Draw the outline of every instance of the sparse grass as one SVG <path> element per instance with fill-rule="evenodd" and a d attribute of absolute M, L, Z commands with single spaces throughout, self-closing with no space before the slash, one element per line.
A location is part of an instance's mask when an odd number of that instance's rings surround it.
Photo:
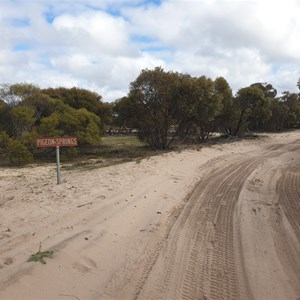
<path fill-rule="evenodd" d="M 36 253 L 31 255 L 29 259 L 28 258 L 28 262 L 41 262 L 42 264 L 46 264 L 46 261 L 44 259 L 45 257 L 52 258 L 53 258 L 53 251 L 51 250 L 45 251 L 41 251 L 41 245 L 40 243 L 39 251 Z"/>
<path fill-rule="evenodd" d="M 187 139 L 182 143 L 174 143 L 170 149 L 165 151 L 153 150 L 140 141 L 136 136 L 129 135 L 123 136 L 104 136 L 100 144 L 96 145 L 87 145 L 78 147 L 78 156 L 71 155 L 65 158 L 61 154 L 61 160 L 63 164 L 62 168 L 66 170 L 71 170 L 75 169 L 84 170 L 88 170 L 105 167 L 132 161 L 140 162 L 144 158 L 170 151 L 181 151 L 185 149 L 190 149 L 199 150 L 203 147 L 208 147 L 217 144 L 231 143 L 243 139 L 265 139 L 270 134 L 260 133 L 254 133 L 248 132 L 243 138 L 229 137 L 225 137 L 217 134 L 204 143 L 199 143 L 196 137 Z M 45 162 L 55 163 L 55 148 L 47 148 L 44 153 L 39 155 L 36 160 L 38 163 Z M 0 161 L 0 167 L 12 167 L 7 164 L 1 164 L 1 158 Z M 60 150 L 63 152 L 64 149 Z"/>
<path fill-rule="evenodd" d="M 102 138 L 102 145 L 113 147 L 121 147 L 125 145 L 125 146 L 130 147 L 128 146 L 135 147 L 141 147 L 146 146 L 141 142 L 139 140 L 136 136 L 107 136 Z"/>
<path fill-rule="evenodd" d="M 64 169 L 70 170 L 73 169 L 89 170 L 127 162 L 136 160 L 137 161 L 143 158 L 160 153 L 157 151 L 153 151 L 143 143 L 135 136 L 107 136 L 102 138 L 101 144 L 97 145 L 89 145 L 80 147 L 80 156 L 76 160 L 69 164 L 64 165 Z"/>
<path fill-rule="evenodd" d="M 97 157 L 108 158 L 125 158 L 123 157 L 132 158 L 142 156 L 145 152 L 149 152 L 149 148 L 139 141 L 137 137 L 133 136 L 110 136 L 108 137 L 104 137 L 101 144 L 96 151 Z"/>

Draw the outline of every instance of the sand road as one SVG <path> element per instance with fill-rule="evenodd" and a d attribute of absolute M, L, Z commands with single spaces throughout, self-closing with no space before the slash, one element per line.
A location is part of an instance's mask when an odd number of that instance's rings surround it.
<path fill-rule="evenodd" d="M 287 134 L 273 135 L 262 140 L 237 142 L 229 144 L 168 154 L 133 163 L 98 170 L 63 172 L 63 183 L 59 186 L 53 185 L 53 166 L 18 169 L 1 170 L 0 227 L 0 299 L 204 299 L 300 299 L 300 132 L 292 132 Z M 37 251 L 40 243 L 44 249 L 54 249 L 54 259 L 47 259 L 47 265 L 25 262 L 29 255 Z"/>

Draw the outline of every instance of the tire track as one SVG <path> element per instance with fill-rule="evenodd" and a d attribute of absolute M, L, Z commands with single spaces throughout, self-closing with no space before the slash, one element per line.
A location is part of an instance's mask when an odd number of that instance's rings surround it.
<path fill-rule="evenodd" d="M 295 233 L 298 240 L 300 243 L 300 164 L 299 162 L 289 166 L 283 170 L 283 174 L 278 182 L 277 188 L 279 196 L 279 201 L 288 220 Z"/>
<path fill-rule="evenodd" d="M 252 171 L 266 158 L 262 157 L 249 158 L 239 157 L 235 163 L 220 169 L 200 182 L 177 221 L 170 231 L 169 238 L 155 263 L 159 266 L 164 266 L 163 271 L 159 271 L 154 267 L 145 284 L 139 294 L 140 298 L 154 299 L 251 299 L 243 273 L 238 239 L 234 234 L 233 216 L 235 204 L 244 183 Z"/>
<path fill-rule="evenodd" d="M 155 251 L 155 255 L 152 254 L 136 287 L 135 299 L 181 299 L 188 300 L 251 299 L 252 297 L 245 273 L 238 218 L 235 218 L 236 204 L 244 184 L 251 173 L 268 159 L 278 158 L 288 152 L 297 151 L 299 145 L 274 144 L 257 153 L 250 153 L 243 155 L 237 155 L 227 163 L 223 161 L 214 163 L 214 171 L 208 170 L 207 175 L 198 183 L 179 216 L 167 233 L 166 237 Z M 288 194 L 290 189 L 299 186 L 300 177 L 294 176 L 292 182 L 287 171 L 281 186 L 285 186 L 287 181 L 291 181 L 281 193 Z M 299 198 L 299 192 L 297 196 L 293 195 L 286 196 L 289 200 L 288 207 L 296 207 L 294 196 Z M 293 215 L 290 219 L 296 220 L 300 215 Z M 295 166 L 295 170 L 299 170 L 299 166 Z"/>

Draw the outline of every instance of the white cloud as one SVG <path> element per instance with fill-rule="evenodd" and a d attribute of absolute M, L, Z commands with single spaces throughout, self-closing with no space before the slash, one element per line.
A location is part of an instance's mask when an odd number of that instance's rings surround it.
<path fill-rule="evenodd" d="M 119 54 L 129 55 L 132 51 L 132 47 L 129 42 L 129 35 L 126 23 L 122 18 L 113 17 L 103 12 L 87 12 L 77 16 L 63 15 L 56 18 L 53 24 L 54 29 L 65 36 L 73 46 L 90 51 L 96 51 L 108 53 L 111 55 Z"/>
<path fill-rule="evenodd" d="M 0 5 L 0 82 L 10 82 L 31 81 L 43 87 L 61 85 L 88 88 L 100 93 L 106 102 L 127 94 L 129 83 L 137 77 L 141 69 L 161 66 L 168 70 L 187 72 L 195 76 L 206 75 L 211 77 L 224 76 L 235 90 L 257 81 L 270 82 L 279 90 L 297 91 L 296 83 L 300 75 L 300 42 L 299 38 L 300 26 L 300 2 L 295 0 L 273 1 L 179 0 L 162 0 L 160 5 L 143 0 L 110 0 L 94 1 L 90 0 L 60 1 L 15 1 L 1 0 Z"/>
<path fill-rule="evenodd" d="M 281 1 L 275 2 L 265 1 L 166 1 L 159 7 L 129 9 L 124 12 L 130 18 L 140 34 L 145 33 L 158 39 L 166 47 L 176 49 L 170 67 L 195 74 L 201 74 L 205 71 L 207 75 L 224 75 L 236 89 L 256 81 L 264 81 L 273 80 L 280 77 L 280 70 L 278 75 L 273 75 L 273 66 L 279 65 L 289 69 L 294 76 L 290 78 L 295 92 L 297 78 L 300 74 L 299 70 L 300 64 L 300 43 L 299 39 L 300 25 L 299 19 L 300 3 L 292 0 L 287 2 Z"/>

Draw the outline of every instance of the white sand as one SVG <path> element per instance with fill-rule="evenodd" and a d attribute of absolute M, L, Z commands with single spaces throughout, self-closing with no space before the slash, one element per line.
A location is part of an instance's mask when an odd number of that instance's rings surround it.
<path fill-rule="evenodd" d="M 299 131 L 286 134 L 272 134 L 265 140 L 240 141 L 196 150 L 187 150 L 165 154 L 145 159 L 138 163 L 132 162 L 100 169 L 85 171 L 75 170 L 62 172 L 60 185 L 56 184 L 55 164 L 22 168 L 14 168 L 0 169 L 0 299 L 120 299 L 133 298 L 129 291 L 120 296 L 121 287 L 130 285 L 135 273 L 149 256 L 149 252 L 162 239 L 170 222 L 177 217 L 188 195 L 204 173 L 225 157 L 229 158 L 238 153 L 259 151 L 260 147 L 269 143 L 284 143 L 299 137 Z M 42 250 L 54 250 L 54 259 L 46 258 L 46 265 L 36 262 L 26 262 L 30 255 L 38 251 L 41 242 Z M 263 279 L 264 266 L 259 263 L 256 267 L 260 275 L 259 280 Z M 261 243 L 259 232 L 255 232 L 254 242 Z M 247 218 L 243 226 L 248 228 L 253 220 Z M 256 282 L 254 271 L 250 270 L 251 282 Z M 274 263 L 280 271 L 280 263 L 278 259 Z M 280 279 L 285 280 L 285 274 L 282 270 Z M 249 256 L 254 255 L 254 250 L 249 249 Z M 273 280 L 271 275 L 266 280 Z"/>

